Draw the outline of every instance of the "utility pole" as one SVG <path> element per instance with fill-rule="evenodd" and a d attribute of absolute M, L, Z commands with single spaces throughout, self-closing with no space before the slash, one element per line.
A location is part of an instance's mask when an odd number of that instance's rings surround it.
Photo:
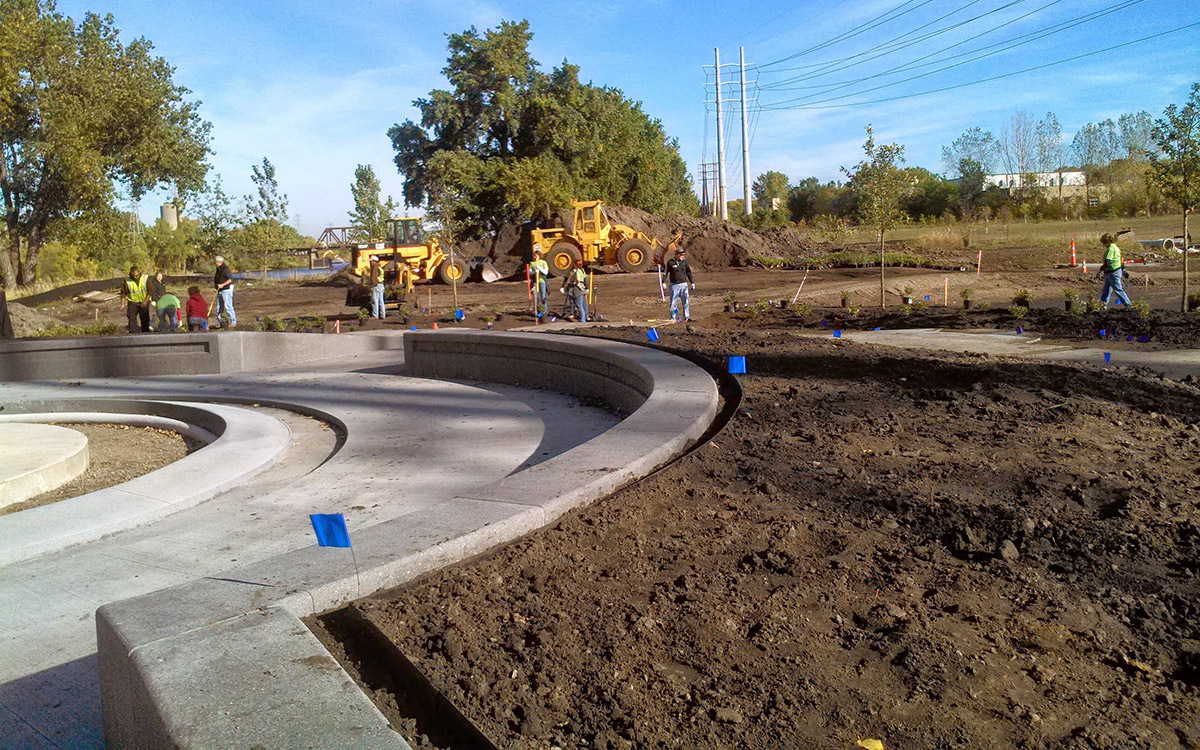
<path fill-rule="evenodd" d="M 748 118 L 747 113 L 746 85 L 744 47 L 739 47 L 740 67 L 741 115 L 741 124 L 744 198 L 743 203 L 743 213 L 746 217 L 753 213 L 751 183 L 751 175 L 749 165 Z"/>
<path fill-rule="evenodd" d="M 719 52 L 719 48 L 715 48 L 715 76 L 716 124 L 718 176 L 718 216 L 723 220 L 728 220 L 728 213 L 726 193 L 726 178 L 722 113 L 722 73 Z"/>

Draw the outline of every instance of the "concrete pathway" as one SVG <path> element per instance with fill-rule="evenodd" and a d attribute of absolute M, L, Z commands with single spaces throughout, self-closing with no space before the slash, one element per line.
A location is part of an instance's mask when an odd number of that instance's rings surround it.
<path fill-rule="evenodd" d="M 1102 343 L 1085 344 L 1044 339 L 1035 334 L 993 331 L 971 331 L 928 329 L 905 329 L 901 330 L 869 331 L 845 330 L 841 332 L 841 340 L 909 348 L 980 353 L 999 356 L 1010 356 L 1060 361 L 1085 362 L 1113 366 L 1139 366 L 1155 370 L 1174 379 L 1181 379 L 1189 375 L 1200 377 L 1200 350 L 1156 350 L 1144 345 L 1138 346 L 1122 341 L 1111 342 L 1107 347 Z M 830 339 L 831 332 L 798 334 Z M 1105 352 L 1110 354 L 1109 362 L 1105 362 Z"/>
<path fill-rule="evenodd" d="M 308 513 L 345 513 L 351 533 L 428 508 L 558 454 L 606 430 L 618 421 L 613 415 L 550 392 L 495 385 L 479 386 L 404 377 L 402 352 L 388 351 L 270 371 L 218 376 L 96 380 L 76 382 L 0 384 L 0 403 L 44 399 L 110 397 L 237 401 L 247 404 L 290 403 L 328 414 L 348 426 L 343 440 L 323 422 L 286 410 L 246 406 L 276 418 L 291 432 L 291 445 L 271 466 L 245 483 L 195 507 L 91 543 L 0 568 L 0 746 L 38 748 L 102 748 L 94 614 L 99 605 L 206 577 L 314 543 Z"/>

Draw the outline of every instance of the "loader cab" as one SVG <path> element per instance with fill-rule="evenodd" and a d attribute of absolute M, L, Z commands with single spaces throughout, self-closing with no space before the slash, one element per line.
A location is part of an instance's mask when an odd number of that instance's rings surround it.
<path fill-rule="evenodd" d="M 610 226 L 606 211 L 601 201 L 574 201 L 575 215 L 575 233 L 583 244 L 590 244 L 603 241 L 606 237 Z"/>
<path fill-rule="evenodd" d="M 388 247 L 417 246 L 425 245 L 425 234 L 419 218 L 393 218 L 387 220 L 386 226 Z"/>

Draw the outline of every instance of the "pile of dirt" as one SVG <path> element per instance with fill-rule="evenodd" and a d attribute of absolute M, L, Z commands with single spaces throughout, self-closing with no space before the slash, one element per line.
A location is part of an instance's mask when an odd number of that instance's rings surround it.
<path fill-rule="evenodd" d="M 1200 451 L 1200 389 L 1086 366 L 1035 364 L 944 353 L 935 357 L 762 331 L 703 332 L 664 328 L 663 344 L 722 363 L 729 353 L 750 356 L 743 407 L 716 440 L 647 479 L 473 564 L 441 572 L 405 590 L 353 604 L 499 747 L 848 747 L 872 737 L 891 747 L 1194 747 L 1200 744 L 1200 555 L 1200 480 L 1193 457 Z M 417 748 L 434 746 L 386 688 L 368 678 L 367 688 Z M 628 329 L 612 336 L 644 341 L 644 331 Z"/>
<path fill-rule="evenodd" d="M 61 321 L 34 308 L 24 305 L 23 300 L 9 301 L 8 309 L 16 337 L 20 338 L 34 336 L 40 331 L 55 325 L 62 325 Z"/>

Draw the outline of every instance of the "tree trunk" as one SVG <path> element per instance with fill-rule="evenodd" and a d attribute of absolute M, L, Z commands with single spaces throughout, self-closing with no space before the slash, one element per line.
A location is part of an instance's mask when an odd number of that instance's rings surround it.
<path fill-rule="evenodd" d="M 1188 221 L 1189 211 L 1185 205 L 1183 216 L 1183 288 L 1181 304 L 1181 311 L 1185 313 L 1188 311 L 1189 277 L 1189 265 L 1188 254 L 1189 246 Z"/>
<path fill-rule="evenodd" d="M 885 259 L 884 242 L 885 232 L 881 227 L 880 236 L 880 296 L 879 307 L 885 307 Z"/>

